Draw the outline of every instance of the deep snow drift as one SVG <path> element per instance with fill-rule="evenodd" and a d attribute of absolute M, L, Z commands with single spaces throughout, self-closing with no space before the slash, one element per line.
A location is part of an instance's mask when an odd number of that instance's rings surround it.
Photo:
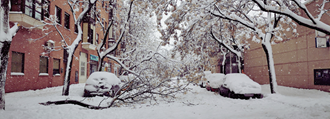
<path fill-rule="evenodd" d="M 316 118 L 321 119 L 330 119 L 330 93 L 313 90 L 298 89 L 279 86 L 278 91 L 282 94 L 277 94 L 273 95 L 269 94 L 269 85 L 262 85 L 262 93 L 265 95 L 263 99 L 255 99 L 245 100 L 225 98 L 216 93 L 210 92 L 205 89 L 198 86 L 190 86 L 193 90 L 185 94 L 181 94 L 172 102 L 159 101 L 157 105 L 152 105 L 147 101 L 140 104 L 127 105 L 101 110 L 92 110 L 75 105 L 68 104 L 66 105 L 55 105 L 45 106 L 38 104 L 42 102 L 69 99 L 83 100 L 83 102 L 95 105 L 99 104 L 103 97 L 88 98 L 84 100 L 83 95 L 84 84 L 76 84 L 70 86 L 70 96 L 61 96 L 62 87 L 56 87 L 33 91 L 29 91 L 10 93 L 6 94 L 6 111 L 0 111 L 1 119 L 56 119 L 64 118 L 73 119 L 92 119 L 110 118 L 117 119 L 167 119 L 171 118 L 178 119 L 213 119 L 217 118 L 228 119 L 238 119 L 242 118 L 247 119 L 308 119 Z M 105 102 L 100 105 L 106 105 L 106 100 Z"/>

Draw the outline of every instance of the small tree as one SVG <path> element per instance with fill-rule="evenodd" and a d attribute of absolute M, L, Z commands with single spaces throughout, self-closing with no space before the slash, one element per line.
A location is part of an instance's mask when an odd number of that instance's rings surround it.
<path fill-rule="evenodd" d="M 60 29 L 58 29 L 58 25 L 56 15 L 50 15 L 50 17 L 43 21 L 40 21 L 44 23 L 42 26 L 45 27 L 50 26 L 54 27 L 55 31 L 59 34 L 61 38 L 62 46 L 55 49 L 48 50 L 47 53 L 49 53 L 55 51 L 63 50 L 67 53 L 67 57 L 62 57 L 67 61 L 65 65 L 66 65 L 63 88 L 62 95 L 65 96 L 69 95 L 69 90 L 72 65 L 72 64 L 74 57 L 74 53 L 76 50 L 82 39 L 82 34 L 83 34 L 81 26 L 82 20 L 83 20 L 85 16 L 87 16 L 96 2 L 96 0 L 86 0 L 82 1 L 72 0 L 67 0 L 67 4 L 69 5 L 74 21 L 75 26 L 77 26 L 77 36 L 74 41 L 70 44 L 70 43 L 66 41 L 71 38 L 66 38 L 62 33 Z M 51 28 L 44 28 L 43 30 L 47 31 L 50 30 L 49 32 L 45 33 L 45 36 L 53 32 Z M 39 40 L 37 39 L 29 39 L 32 40 Z M 36 28 L 36 26 L 32 27 L 30 28 Z M 83 9 L 82 10 L 82 11 L 79 10 Z M 48 46 L 43 46 L 46 47 Z"/>

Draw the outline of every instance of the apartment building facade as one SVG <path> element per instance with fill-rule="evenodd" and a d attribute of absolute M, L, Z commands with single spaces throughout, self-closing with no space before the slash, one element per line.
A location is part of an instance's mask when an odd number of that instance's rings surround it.
<path fill-rule="evenodd" d="M 63 43 L 62 38 L 56 30 L 54 26 L 46 26 L 42 27 L 43 23 L 40 20 L 45 20 L 54 14 L 58 19 L 58 29 L 64 37 L 66 42 L 70 45 L 74 41 L 77 36 L 77 29 L 74 23 L 73 15 L 66 0 L 11 0 L 11 8 L 9 16 L 10 24 L 18 23 L 22 26 L 13 39 L 10 49 L 6 83 L 5 88 L 6 92 L 10 92 L 39 89 L 63 85 L 66 66 L 66 62 L 65 58 L 67 54 L 62 47 Z M 99 60 L 96 49 L 97 44 L 101 42 L 104 34 L 93 13 L 89 13 L 89 15 L 85 17 L 81 25 L 83 32 L 82 41 L 79 45 L 74 53 L 74 56 L 70 80 L 71 84 L 80 83 L 84 83 L 91 73 L 98 70 L 98 66 Z M 116 1 L 98 1 L 94 9 L 100 9 L 101 22 L 107 25 L 112 17 L 115 16 L 115 11 L 112 10 L 110 6 L 116 7 Z M 112 72 L 118 74 L 119 65 L 107 58 L 104 59 L 102 70 L 105 71 Z M 118 33 L 114 31 L 114 27 L 110 29 L 105 48 L 109 47 L 115 40 L 118 35 Z M 30 29 L 30 27 L 34 26 L 37 28 Z M 112 55 L 118 55 L 118 51 Z M 43 30 L 47 27 L 50 30 Z M 56 49 L 56 51 L 49 52 L 54 49 Z"/>
<path fill-rule="evenodd" d="M 327 35 L 312 29 L 298 25 L 296 29 L 299 34 L 298 38 L 294 36 L 290 32 L 286 32 L 286 33 L 290 39 L 274 45 L 272 46 L 274 59 L 276 76 L 278 85 L 293 87 L 297 88 L 312 89 L 316 89 L 324 91 L 330 92 L 330 56 L 329 39 L 329 35 Z M 249 50 L 244 53 L 245 64 L 244 69 L 245 73 L 251 77 L 254 80 L 261 84 L 269 84 L 269 79 L 266 56 L 260 44 L 254 42 L 250 42 L 251 45 Z M 305 4 L 314 17 L 318 13 L 316 9 L 318 4 L 323 1 L 313 1 Z M 327 24 L 330 24 L 329 17 L 328 15 L 324 15 L 321 20 L 322 21 Z M 329 3 L 325 5 L 329 8 Z M 303 16 L 307 18 L 304 14 Z"/>

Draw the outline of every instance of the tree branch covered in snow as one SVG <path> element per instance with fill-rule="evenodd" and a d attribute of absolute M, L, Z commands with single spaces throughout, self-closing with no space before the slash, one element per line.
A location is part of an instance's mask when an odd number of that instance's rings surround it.
<path fill-rule="evenodd" d="M 267 0 L 267 3 L 264 2 L 266 1 L 258 0 L 251 0 L 258 5 L 258 6 L 262 11 L 274 13 L 284 15 L 290 18 L 294 21 L 298 23 L 300 25 L 323 32 L 329 35 L 330 33 L 330 25 L 327 24 L 321 21 L 320 19 L 325 13 L 326 9 L 324 9 L 324 5 L 328 2 L 330 1 L 326 0 L 323 0 L 323 1 L 319 9 L 320 13 L 315 18 L 310 12 L 305 5 L 306 4 L 301 3 L 301 1 L 297 0 L 286 0 L 282 1 L 276 0 Z M 303 17 L 302 14 L 306 14 L 308 18 Z M 268 3 L 280 3 L 278 4 L 266 4 Z M 302 13 L 299 11 L 297 11 L 301 9 Z M 295 9 L 290 9 L 290 8 L 294 8 Z M 298 10 L 296 11 L 298 12 L 294 11 L 294 10 Z"/>
<path fill-rule="evenodd" d="M 101 103 L 106 101 L 108 105 L 104 107 L 96 106 L 88 106 L 87 108 L 92 107 L 91 109 L 109 108 L 116 105 L 138 103 L 144 103 L 148 101 L 153 104 L 157 104 L 158 100 L 173 100 L 176 94 L 189 91 L 188 85 L 198 79 L 172 78 L 177 76 L 181 67 L 177 66 L 182 62 L 173 61 L 170 57 L 168 52 L 160 47 L 163 42 L 155 36 L 155 20 L 150 16 L 155 11 L 151 9 L 145 10 L 143 6 L 148 2 L 141 0 L 134 0 L 132 1 L 122 1 L 121 7 L 120 11 L 118 8 L 120 18 L 116 18 L 112 19 L 108 26 L 105 27 L 100 18 L 98 19 L 100 26 L 107 30 L 104 31 L 104 39 L 108 38 L 108 33 L 110 28 L 117 32 L 120 31 L 120 36 L 116 37 L 112 40 L 116 43 L 110 45 L 108 48 L 103 48 L 105 44 L 106 40 L 104 40 L 98 45 L 97 50 L 101 59 L 103 57 L 114 61 L 121 67 L 123 72 L 120 77 L 124 83 L 114 97 L 105 98 Z M 77 101 L 56 101 L 54 102 L 47 102 L 46 104 L 80 103 Z M 112 54 L 115 50 L 117 53 L 120 48 L 119 54 Z M 119 21 L 123 19 L 123 23 Z M 98 64 L 102 64 L 101 60 Z M 125 47 L 120 46 L 125 44 Z"/>
<path fill-rule="evenodd" d="M 34 41 L 42 38 L 48 35 L 54 31 L 60 35 L 62 44 L 61 47 L 55 47 L 49 48 L 49 46 L 47 46 L 43 45 L 43 46 L 46 50 L 48 54 L 54 51 L 58 51 L 63 50 L 68 54 L 66 58 L 65 56 L 64 59 L 66 59 L 66 66 L 64 80 L 63 90 L 62 95 L 69 95 L 70 78 L 72 65 L 72 61 L 74 56 L 74 53 L 76 49 L 80 43 L 82 39 L 82 34 L 83 34 L 81 26 L 81 23 L 84 17 L 85 16 L 89 13 L 96 2 L 95 0 L 90 1 L 90 0 L 87 1 L 67 0 L 67 4 L 68 4 L 72 13 L 72 15 L 74 19 L 74 23 L 77 27 L 78 33 L 77 32 L 77 36 L 73 41 L 68 42 L 68 39 L 71 40 L 69 37 L 67 39 L 60 29 L 56 26 L 60 25 L 57 23 L 58 19 L 56 15 L 50 15 L 50 17 L 45 19 L 44 21 L 40 21 L 44 24 L 40 26 L 35 26 L 28 28 L 31 29 L 41 27 L 43 27 L 42 31 L 47 33 L 43 33 L 46 34 L 40 38 L 34 39 L 30 38 L 29 41 Z M 52 27 L 47 27 L 50 26 Z"/>

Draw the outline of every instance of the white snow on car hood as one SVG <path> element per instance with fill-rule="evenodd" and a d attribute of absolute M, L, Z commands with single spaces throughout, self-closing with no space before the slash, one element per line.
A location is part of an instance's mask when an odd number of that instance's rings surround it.
<path fill-rule="evenodd" d="M 215 88 L 219 88 L 223 83 L 223 79 L 225 76 L 224 74 L 218 73 L 208 73 L 210 74 L 205 74 L 205 78 L 208 79 L 206 80 L 210 82 L 208 84 L 211 86 L 209 87 Z"/>
<path fill-rule="evenodd" d="M 120 80 L 117 76 L 112 73 L 106 72 L 95 72 L 91 74 L 87 80 L 86 83 L 85 89 L 91 91 L 96 91 L 96 89 L 93 85 L 99 86 L 104 85 L 106 87 L 111 88 L 112 85 L 120 85 Z"/>
<path fill-rule="evenodd" d="M 244 74 L 234 73 L 232 74 L 227 74 L 225 77 L 224 82 L 224 86 L 237 94 L 252 94 L 250 93 L 256 94 L 261 93 L 261 86 L 257 83 L 255 82 L 247 76 Z"/>

